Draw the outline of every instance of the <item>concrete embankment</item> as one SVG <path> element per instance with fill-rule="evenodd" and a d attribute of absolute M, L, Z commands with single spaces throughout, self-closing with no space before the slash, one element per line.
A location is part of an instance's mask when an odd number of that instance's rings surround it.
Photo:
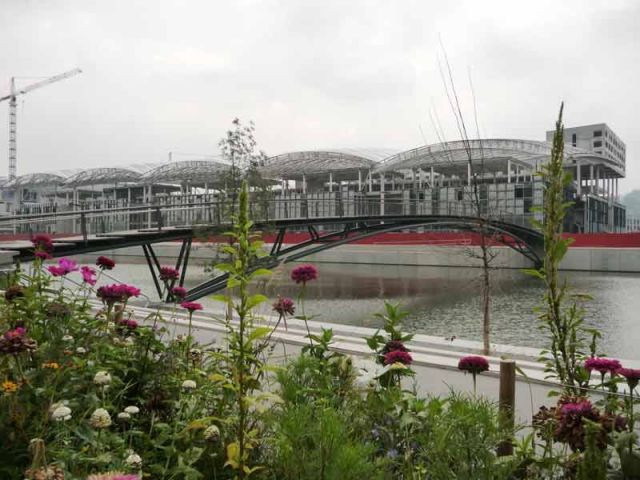
<path fill-rule="evenodd" d="M 451 390 L 472 393 L 472 378 L 457 369 L 458 361 L 462 356 L 481 353 L 481 343 L 457 339 L 453 340 L 419 334 L 414 336 L 410 344 L 413 360 L 412 368 L 415 372 L 415 378 L 405 380 L 408 389 L 413 385 L 421 395 L 445 395 Z M 558 385 L 545 379 L 543 365 L 537 361 L 540 353 L 538 349 L 493 344 L 492 355 L 487 357 L 490 363 L 490 370 L 478 377 L 478 393 L 497 401 L 499 389 L 499 366 L 501 357 L 515 360 L 521 371 L 516 378 L 516 416 L 519 423 L 527 424 L 540 405 L 551 405 L 555 400 L 547 395 L 551 389 L 558 390 Z M 373 335 L 376 330 L 369 328 L 310 321 L 308 326 L 313 334 L 320 333 L 321 328 L 332 328 L 334 335 L 333 350 L 352 356 L 356 366 L 375 370 L 376 366 L 372 354 L 364 339 Z M 302 321 L 289 318 L 287 330 L 281 323 L 272 336 L 274 348 L 270 361 L 275 363 L 294 358 L 308 342 L 306 327 Z M 224 316 L 223 311 L 202 311 L 195 314 L 193 320 L 193 335 L 202 344 L 215 343 L 216 348 L 224 346 L 226 332 L 222 320 Z M 175 320 L 166 322 L 170 335 L 186 333 L 188 322 L 184 315 L 180 315 Z M 136 318 L 143 319 L 156 310 L 143 307 L 132 307 Z M 276 317 L 265 313 L 259 317 L 262 324 L 274 327 L 278 321 Z M 634 368 L 640 366 L 640 362 L 624 361 L 625 365 Z"/>
<path fill-rule="evenodd" d="M 477 267 L 481 265 L 479 247 L 451 245 L 427 245 L 368 244 L 364 245 L 343 245 L 309 256 L 303 260 L 321 263 L 329 263 L 430 266 Z M 562 270 L 614 272 L 640 273 L 640 248 L 586 247 L 570 248 L 561 266 Z M 527 268 L 532 266 L 532 262 L 518 252 L 508 247 L 500 246 L 491 249 L 498 254 L 492 264 L 495 268 Z M 104 255 L 112 256 L 118 261 L 124 263 L 145 263 L 142 247 L 130 247 L 122 249 L 100 252 Z M 190 256 L 190 262 L 201 265 L 211 263 L 216 256 L 217 246 L 194 243 Z M 180 245 L 176 243 L 161 243 L 153 246 L 155 251 L 161 261 L 168 261 L 177 257 Z M 83 256 L 90 262 L 96 256 Z"/>

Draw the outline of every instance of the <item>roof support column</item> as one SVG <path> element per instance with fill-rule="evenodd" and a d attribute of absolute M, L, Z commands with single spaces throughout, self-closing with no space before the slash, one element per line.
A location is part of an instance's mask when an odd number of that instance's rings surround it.
<path fill-rule="evenodd" d="M 384 173 L 380 173 L 380 191 L 381 193 L 384 192 L 385 184 L 385 175 Z"/>
<path fill-rule="evenodd" d="M 507 183 L 511 183 L 511 161 L 509 158 L 507 161 Z"/>
<path fill-rule="evenodd" d="M 413 187 L 414 191 L 417 191 L 418 187 L 418 179 L 417 174 L 418 176 L 418 171 L 414 169 L 412 169 L 413 183 Z"/>
<path fill-rule="evenodd" d="M 368 182 L 369 192 L 372 192 L 373 190 L 372 184 L 373 182 L 371 169 L 369 169 L 368 178 Z"/>
<path fill-rule="evenodd" d="M 619 188 L 618 182 L 618 178 L 616 178 L 615 181 L 615 195 L 614 193 L 615 201 L 618 202 L 619 200 L 619 191 L 618 186 Z"/>
<path fill-rule="evenodd" d="M 358 170 L 358 191 L 360 192 L 362 189 L 362 177 L 361 170 Z"/>
<path fill-rule="evenodd" d="M 576 164 L 576 169 L 577 187 L 577 191 L 578 195 L 581 195 L 581 190 L 582 192 L 581 186 L 582 182 L 581 177 L 581 163 L 579 159 Z"/>
<path fill-rule="evenodd" d="M 469 161 L 467 164 L 467 185 L 470 186 L 471 184 L 471 164 Z"/>
<path fill-rule="evenodd" d="M 333 177 L 332 172 L 329 172 L 329 192 L 333 192 Z"/>
<path fill-rule="evenodd" d="M 306 194 L 307 188 L 307 186 L 306 177 L 304 173 L 302 175 L 302 193 Z"/>
<path fill-rule="evenodd" d="M 432 165 L 430 168 L 430 187 L 433 189 L 435 185 L 434 181 L 435 179 L 435 175 L 434 168 Z"/>
<path fill-rule="evenodd" d="M 600 185 L 600 165 L 596 166 L 596 195 L 599 195 Z"/>
<path fill-rule="evenodd" d="M 589 179 L 590 193 L 593 194 L 594 192 L 594 168 L 593 164 L 591 164 L 589 170 Z"/>

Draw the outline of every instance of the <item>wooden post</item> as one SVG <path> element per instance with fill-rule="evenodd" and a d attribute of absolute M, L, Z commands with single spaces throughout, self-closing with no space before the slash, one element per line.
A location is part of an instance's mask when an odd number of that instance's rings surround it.
<path fill-rule="evenodd" d="M 500 363 L 499 405 L 499 414 L 502 427 L 510 432 L 514 429 L 515 395 L 515 383 L 516 365 L 514 360 L 508 359 L 503 359 Z M 501 443 L 498 447 L 497 452 L 499 456 L 513 455 L 513 446 L 512 439 L 510 438 Z"/>

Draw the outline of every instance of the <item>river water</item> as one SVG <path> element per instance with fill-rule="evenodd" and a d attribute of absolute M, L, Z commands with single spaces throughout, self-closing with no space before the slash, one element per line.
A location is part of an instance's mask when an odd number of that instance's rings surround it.
<path fill-rule="evenodd" d="M 480 290 L 480 269 L 472 268 L 342 264 L 318 264 L 319 279 L 309 284 L 305 294 L 305 314 L 315 316 L 314 320 L 378 328 L 382 323 L 373 315 L 383 311 L 383 300 L 398 302 L 410 312 L 402 326 L 407 331 L 445 337 L 452 337 L 480 341 L 482 317 Z M 572 292 L 591 295 L 592 300 L 583 303 L 586 326 L 599 328 L 603 336 L 600 342 L 602 352 L 621 358 L 640 359 L 640 274 L 620 274 L 577 272 L 564 272 L 563 277 L 572 287 Z M 530 277 L 517 270 L 495 270 L 492 274 L 492 342 L 535 347 L 544 347 L 546 343 L 534 310 L 541 303 L 543 291 L 539 280 Z M 120 281 L 136 284 L 154 301 L 158 299 L 146 265 L 119 265 L 111 274 Z M 289 274 L 293 264 L 277 269 L 269 281 L 255 287 L 271 297 L 281 295 L 296 298 L 300 288 L 290 281 Z M 204 268 L 191 265 L 188 271 L 186 286 L 190 287 L 208 279 Z M 214 306 L 216 302 L 206 298 L 200 301 L 208 306 Z"/>

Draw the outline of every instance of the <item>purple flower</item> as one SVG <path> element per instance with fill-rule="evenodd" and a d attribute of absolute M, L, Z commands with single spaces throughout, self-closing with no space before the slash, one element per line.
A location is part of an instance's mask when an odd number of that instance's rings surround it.
<path fill-rule="evenodd" d="M 55 277 L 59 277 L 63 276 L 67 273 L 63 268 L 56 265 L 52 265 L 47 268 L 47 269 L 51 275 Z"/>
<path fill-rule="evenodd" d="M 138 322 L 136 320 L 132 319 L 122 319 L 117 322 L 119 326 L 125 327 L 131 330 L 135 330 L 138 326 Z"/>
<path fill-rule="evenodd" d="M 191 302 L 185 301 L 180 304 L 181 307 L 184 308 L 189 311 L 190 315 L 191 314 L 195 311 L 204 309 L 203 308 L 203 306 L 199 303 L 195 302 Z"/>
<path fill-rule="evenodd" d="M 13 354 L 18 354 L 25 351 L 32 351 L 37 349 L 37 342 L 27 336 L 25 328 L 21 327 L 16 328 L 8 331 L 0 338 L 0 353 Z"/>
<path fill-rule="evenodd" d="M 409 352 L 400 350 L 396 350 L 388 352 L 384 356 L 384 365 L 390 365 L 396 363 L 401 363 L 405 365 L 410 365 L 413 360 L 411 355 Z"/>
<path fill-rule="evenodd" d="M 177 300 L 181 300 L 185 298 L 187 294 L 187 292 L 186 288 L 179 286 L 175 286 L 177 287 L 173 287 L 170 291 L 171 295 Z"/>
<path fill-rule="evenodd" d="M 114 268 L 116 264 L 113 260 L 108 257 L 104 256 L 99 256 L 96 261 L 96 265 L 103 270 L 110 270 Z"/>
<path fill-rule="evenodd" d="M 613 376 L 616 372 L 622 368 L 622 366 L 619 360 L 602 357 L 591 357 L 586 360 L 584 364 L 584 368 L 591 372 L 593 369 L 601 373 L 602 376 L 608 373 Z"/>
<path fill-rule="evenodd" d="M 295 307 L 294 302 L 291 298 L 282 297 L 278 297 L 278 300 L 272 305 L 273 309 L 277 313 L 282 316 L 287 315 L 294 315 L 295 311 Z"/>
<path fill-rule="evenodd" d="M 291 271 L 291 279 L 296 283 L 301 283 L 305 286 L 307 282 L 317 279 L 318 275 L 318 272 L 315 266 L 311 264 L 307 264 L 298 266 Z"/>
<path fill-rule="evenodd" d="M 630 390 L 632 390 L 637 386 L 640 379 L 640 369 L 620 368 L 616 373 L 622 376 L 626 379 L 629 386 Z"/>
<path fill-rule="evenodd" d="M 160 266 L 160 279 L 164 281 L 175 280 L 179 278 L 179 272 L 177 269 L 170 267 L 166 266 L 162 266 L 161 268 Z"/>
<path fill-rule="evenodd" d="M 82 266 L 81 269 L 81 273 L 84 282 L 89 284 L 93 287 L 95 285 L 97 280 L 95 276 L 97 272 L 93 269 L 87 266 Z"/>
<path fill-rule="evenodd" d="M 37 234 L 32 237 L 31 241 L 36 251 L 51 252 L 54 248 L 52 238 L 49 234 Z"/>
<path fill-rule="evenodd" d="M 593 413 L 593 407 L 591 403 L 587 400 L 583 400 L 575 403 L 567 403 L 563 405 L 561 411 L 563 415 L 581 416 L 590 415 Z"/>
<path fill-rule="evenodd" d="M 459 360 L 458 369 L 464 371 L 469 372 L 475 375 L 476 374 L 489 370 L 489 364 L 485 357 L 478 356 L 465 356 Z"/>

